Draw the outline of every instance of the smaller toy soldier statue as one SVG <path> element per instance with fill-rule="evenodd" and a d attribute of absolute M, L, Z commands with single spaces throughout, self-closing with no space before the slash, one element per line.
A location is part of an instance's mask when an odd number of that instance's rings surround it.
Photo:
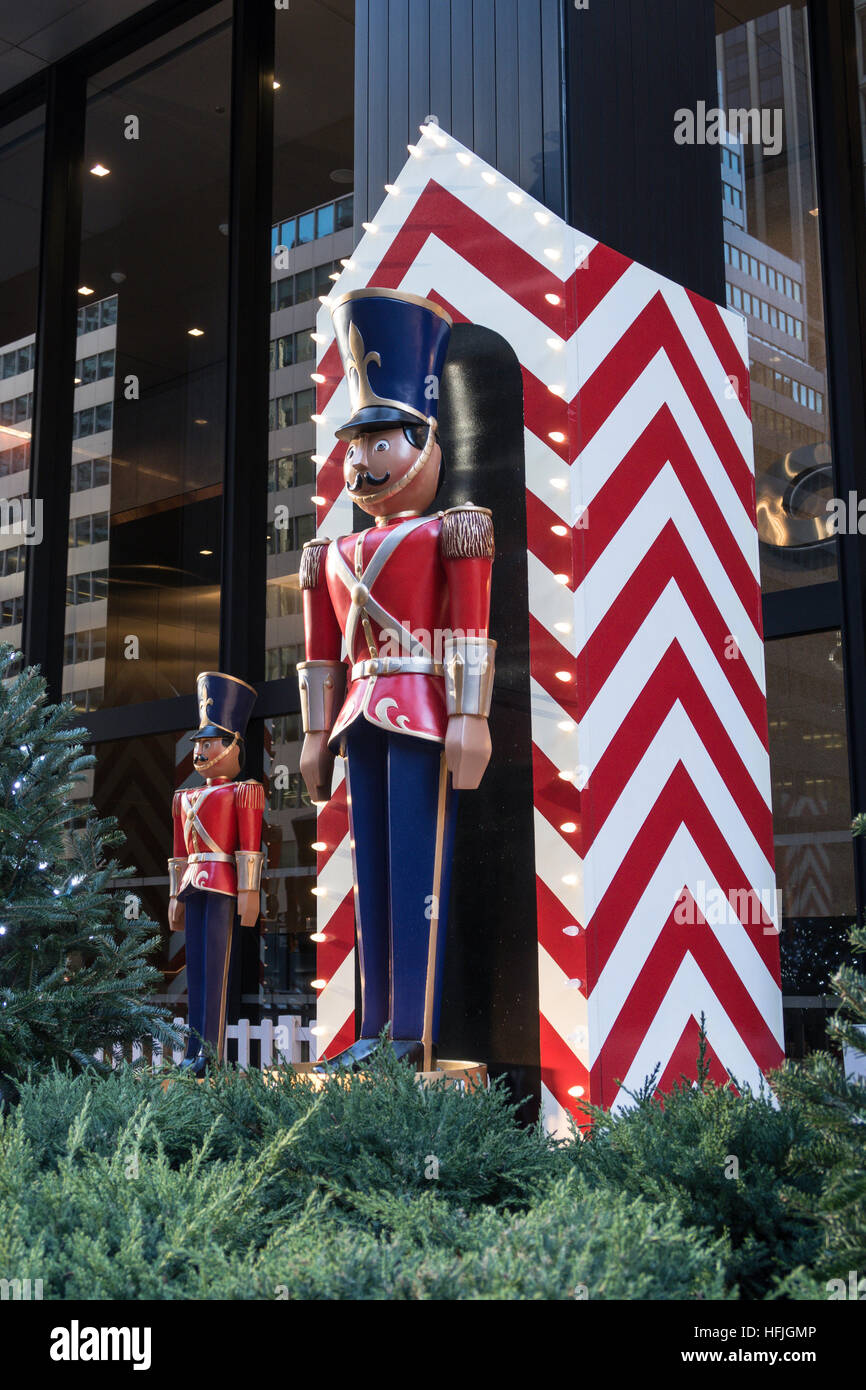
<path fill-rule="evenodd" d="M 196 678 L 200 726 L 193 734 L 195 770 L 207 780 L 203 788 L 175 791 L 173 802 L 174 854 L 168 862 L 170 886 L 169 924 L 172 931 L 186 930 L 189 1042 L 183 1067 L 203 1076 L 210 1047 L 221 1061 L 224 1049 L 228 984 L 238 938 L 237 917 L 243 926 L 254 927 L 259 916 L 260 886 L 264 856 L 261 847 L 265 789 L 256 781 L 235 782 L 243 763 L 244 735 L 257 692 L 244 682 L 223 673 L 205 672 Z"/>

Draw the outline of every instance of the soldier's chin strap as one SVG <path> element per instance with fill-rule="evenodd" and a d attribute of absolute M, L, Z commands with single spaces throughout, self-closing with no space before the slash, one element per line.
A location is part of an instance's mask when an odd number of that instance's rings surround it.
<path fill-rule="evenodd" d="M 418 476 L 429 461 L 436 443 L 436 436 L 437 422 L 436 417 L 430 416 L 428 420 L 428 436 L 423 449 L 418 458 L 406 474 L 388 489 L 371 495 L 369 500 L 374 500 L 378 503 L 388 500 L 402 491 Z"/>
<path fill-rule="evenodd" d="M 240 742 L 239 735 L 235 732 L 232 737 L 231 743 L 227 746 L 217 755 L 204 764 L 197 764 L 194 770 L 200 774 L 208 772 L 217 765 L 231 753 L 233 749 Z"/>

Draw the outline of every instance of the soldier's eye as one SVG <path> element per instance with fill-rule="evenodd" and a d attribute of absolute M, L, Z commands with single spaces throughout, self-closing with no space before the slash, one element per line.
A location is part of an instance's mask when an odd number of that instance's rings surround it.
<path fill-rule="evenodd" d="M 351 460 L 354 455 L 355 451 L 355 447 L 350 447 L 347 453 L 347 460 Z"/>
<path fill-rule="evenodd" d="M 390 447 L 388 442 L 385 440 L 381 440 L 376 443 L 374 450 L 376 452 L 383 452 L 388 451 Z"/>

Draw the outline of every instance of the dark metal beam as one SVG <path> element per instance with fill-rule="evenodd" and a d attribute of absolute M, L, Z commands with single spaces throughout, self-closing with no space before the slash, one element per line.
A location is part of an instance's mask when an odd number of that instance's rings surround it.
<path fill-rule="evenodd" d="M 51 700 L 60 699 L 62 684 L 75 357 L 76 350 L 77 278 L 79 260 L 86 91 L 84 78 L 77 67 L 59 63 L 49 71 L 46 86 L 46 128 L 44 151 L 33 420 L 30 468 L 30 499 L 42 513 L 42 540 L 28 552 L 25 580 L 25 607 L 22 645 L 27 662 L 41 665 Z"/>
<path fill-rule="evenodd" d="M 866 409 L 864 403 L 866 320 L 866 213 L 860 143 L 853 7 L 849 0 L 826 0 L 825 4 L 809 6 L 821 240 L 828 356 L 828 385 L 835 483 L 838 495 L 845 498 L 851 490 L 866 497 Z M 866 809 L 866 727 L 862 715 L 866 678 L 866 536 L 840 535 L 838 546 L 852 813 Z M 866 843 L 858 839 L 854 843 L 858 916 L 866 909 Z"/>
<path fill-rule="evenodd" d="M 842 621 L 842 607 L 840 589 L 837 582 L 831 581 L 763 594 L 763 624 L 765 641 L 838 628 Z"/>
<path fill-rule="evenodd" d="M 90 742 L 96 743 L 133 738 L 143 733 L 164 733 L 191 730 L 197 726 L 198 714 L 195 696 L 191 694 L 167 700 L 154 701 L 93 711 L 80 716 L 81 726 L 87 728 Z M 254 709 L 254 721 L 277 717 L 298 712 L 300 708 L 299 692 L 295 681 L 272 681 L 257 685 L 257 700 Z"/>
<path fill-rule="evenodd" d="M 268 426 L 268 352 L 270 317 L 270 240 L 273 146 L 274 6 L 255 0 L 236 0 L 233 42 L 229 297 L 226 457 L 223 509 L 220 668 L 253 684 L 263 678 L 265 658 L 266 547 Z M 255 765 L 255 750 L 250 748 L 250 763 Z"/>

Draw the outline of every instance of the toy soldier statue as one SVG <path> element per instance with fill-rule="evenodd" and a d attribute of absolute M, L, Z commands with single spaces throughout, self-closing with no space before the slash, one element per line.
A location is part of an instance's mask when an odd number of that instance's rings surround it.
<path fill-rule="evenodd" d="M 343 469 L 346 488 L 356 505 L 375 519 L 375 526 L 358 534 L 307 543 L 301 565 L 307 659 L 298 666 L 304 739 L 300 768 L 314 802 L 329 799 L 335 752 L 345 756 L 362 995 L 359 1040 L 328 1065 L 357 1065 L 373 1051 L 386 1024 L 397 1055 L 430 1069 L 438 1038 L 442 974 L 454 828 L 455 790 L 476 788 L 492 753 L 487 721 L 492 693 L 495 643 L 488 638 L 493 532 L 490 512 L 467 503 L 443 513 L 427 514 L 442 481 L 443 461 L 430 401 L 436 402 L 452 321 L 437 304 L 402 292 L 370 288 L 346 294 L 332 310 L 353 413 L 336 435 L 348 443 Z"/>
<path fill-rule="evenodd" d="M 224 1048 L 228 983 L 237 939 L 237 916 L 243 926 L 254 926 L 259 916 L 259 894 L 264 855 L 261 851 L 264 789 L 257 781 L 234 782 L 243 764 L 244 735 L 257 692 L 232 676 L 207 671 L 196 678 L 200 726 L 193 734 L 195 770 L 206 780 L 202 788 L 176 791 L 173 801 L 173 857 L 168 861 L 170 885 L 169 923 L 172 931 L 186 930 L 189 1042 L 184 1067 L 202 1076 L 207 1066 L 206 1045 L 222 1060 Z"/>

